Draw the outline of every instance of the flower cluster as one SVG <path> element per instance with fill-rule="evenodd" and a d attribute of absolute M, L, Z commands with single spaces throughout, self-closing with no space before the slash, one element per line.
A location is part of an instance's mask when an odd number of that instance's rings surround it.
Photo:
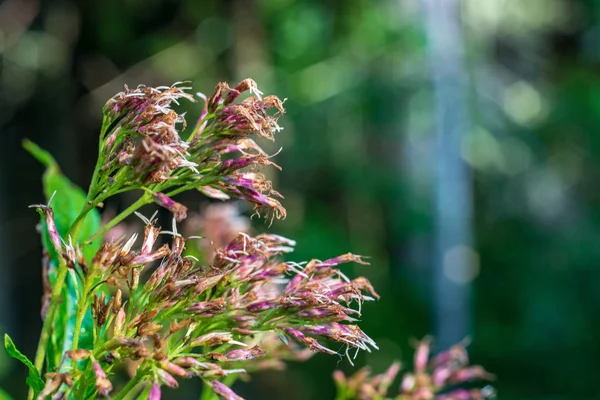
<path fill-rule="evenodd" d="M 178 124 L 185 128 L 186 124 L 185 118 L 170 108 L 173 102 L 177 104 L 179 99 L 194 100 L 192 96 L 184 91 L 188 88 L 176 84 L 170 87 L 160 87 L 156 88 L 141 86 L 134 90 L 125 87 L 125 91 L 118 94 L 108 101 L 104 108 L 105 120 L 108 135 L 102 145 L 102 151 L 105 158 L 102 168 L 103 177 L 111 177 L 115 180 L 123 178 L 125 184 L 140 182 L 147 183 L 163 183 L 179 168 L 188 168 L 195 172 L 195 163 L 188 161 L 188 144 L 180 138 Z M 118 172 L 125 177 L 117 176 Z"/>
<path fill-rule="evenodd" d="M 468 355 L 464 346 L 459 344 L 430 358 L 431 340 L 427 338 L 418 343 L 414 357 L 413 370 L 403 374 L 399 390 L 399 394 L 394 397 L 389 395 L 388 391 L 401 369 L 401 364 L 397 362 L 393 363 L 384 374 L 372 376 L 369 368 L 363 368 L 350 377 L 346 377 L 341 371 L 335 371 L 334 376 L 338 389 L 338 398 L 366 400 L 383 399 L 410 400 L 481 400 L 493 398 L 495 394 L 491 386 L 468 388 L 460 387 L 468 382 L 487 381 L 493 380 L 494 376 L 486 371 L 482 366 L 469 366 Z"/>
<path fill-rule="evenodd" d="M 174 111 L 171 106 L 182 100 L 196 101 L 186 90 L 191 89 L 178 83 L 168 87 L 153 87 L 140 86 L 132 90 L 128 88 L 111 98 L 104 107 L 104 118 L 99 157 L 100 168 L 94 176 L 91 193 L 96 203 L 111 195 L 129 190 L 144 189 L 148 195 L 146 203 L 152 201 L 172 211 L 178 222 L 186 217 L 186 207 L 172 200 L 170 196 L 185 190 L 196 189 L 208 196 L 223 200 L 231 197 L 244 199 L 254 204 L 257 212 L 277 218 L 284 218 L 287 212 L 276 198 L 282 197 L 259 170 L 266 166 L 278 167 L 252 138 L 259 137 L 273 140 L 275 133 L 281 130 L 277 122 L 278 118 L 284 113 L 283 102 L 274 96 L 263 97 L 253 80 L 245 79 L 232 89 L 225 83 L 219 83 L 210 99 L 199 93 L 204 100 L 204 107 L 196 127 L 185 139 L 181 133 L 186 127 L 185 116 Z M 243 92 L 251 94 L 244 101 L 236 102 Z"/>
<path fill-rule="evenodd" d="M 91 313 L 96 334 L 93 342 L 101 344 L 91 349 L 77 349 L 78 361 L 89 358 L 98 394 L 107 395 L 113 387 L 107 376 L 115 366 L 128 360 L 140 362 L 136 376 L 151 385 L 153 393 L 159 393 L 161 385 L 178 387 L 177 379 L 199 377 L 210 382 L 215 392 L 224 391 L 221 383 L 212 381 L 228 375 L 268 368 L 282 368 L 283 360 L 304 359 L 308 357 L 306 350 L 287 346 L 290 339 L 314 352 L 337 354 L 318 339 L 336 341 L 350 348 L 369 350 L 377 346 L 358 326 L 350 324 L 360 312 L 350 306 L 378 296 L 365 278 L 350 280 L 336 266 L 352 261 L 365 264 L 361 257 L 349 254 L 324 261 L 314 260 L 303 264 L 279 261 L 278 256 L 293 250 L 294 241 L 272 234 L 261 234 L 253 237 L 243 232 L 223 248 L 217 250 L 212 262 L 203 265 L 183 253 L 188 241 L 177 232 L 174 220 L 172 232 L 161 231 L 155 220 L 142 217 L 146 225 L 140 247 L 136 250 L 137 233 L 127 239 L 104 243 L 88 265 L 75 261 L 74 267 L 92 287 Z M 50 394 L 59 393 L 64 396 L 83 392 L 85 369 L 60 375 L 61 384 L 57 384 L 57 378 L 49 379 L 40 399 Z M 160 232 L 173 236 L 170 245 L 156 246 Z M 144 283 L 140 283 L 140 277 L 157 260 L 161 261 Z M 54 226 L 51 207 L 40 206 L 45 213 L 47 226 Z M 67 255 L 70 250 L 56 237 L 56 245 Z M 73 360 L 73 351 L 64 356 Z"/>
<path fill-rule="evenodd" d="M 220 83 L 211 97 L 205 101 L 204 109 L 195 132 L 192 136 L 190 144 L 191 152 L 198 155 L 198 160 L 203 170 L 210 169 L 223 178 L 201 188 L 204 193 L 211 197 L 222 199 L 232 197 L 240 198 L 255 204 L 257 212 L 273 213 L 273 217 L 285 218 L 286 212 L 276 197 L 282 197 L 277 191 L 273 190 L 271 182 L 255 170 L 263 166 L 273 166 L 279 168 L 252 138 L 257 136 L 273 141 L 276 133 L 283 129 L 278 124 L 278 118 L 284 113 L 283 102 L 275 96 L 267 96 L 263 98 L 254 81 L 246 78 L 232 89 L 225 83 Z M 242 93 L 248 91 L 252 95 L 239 103 L 234 103 Z M 231 155 L 233 153 L 240 154 L 236 157 Z"/>

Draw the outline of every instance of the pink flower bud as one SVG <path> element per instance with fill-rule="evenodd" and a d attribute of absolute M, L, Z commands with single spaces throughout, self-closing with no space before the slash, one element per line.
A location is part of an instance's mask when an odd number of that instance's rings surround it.
<path fill-rule="evenodd" d="M 161 369 L 157 369 L 157 374 L 161 382 L 165 384 L 167 386 L 171 388 L 176 388 L 178 387 L 178 383 L 177 381 L 172 375 L 165 371 Z"/>
<path fill-rule="evenodd" d="M 430 388 L 420 388 L 413 392 L 411 399 L 416 400 L 432 400 L 435 398 L 434 394 Z"/>
<path fill-rule="evenodd" d="M 150 254 L 158 236 L 160 229 L 151 223 L 150 223 L 145 226 L 144 231 L 144 239 L 141 251 L 142 254 Z"/>
<path fill-rule="evenodd" d="M 115 143 L 117 135 L 117 132 L 115 131 L 106 138 L 103 147 L 103 151 L 107 154 L 111 152 Z"/>
<path fill-rule="evenodd" d="M 38 399 L 45 399 L 46 397 L 56 393 L 64 382 L 64 374 L 57 374 L 53 373 L 47 375 L 47 380 L 43 389 L 39 394 Z"/>
<path fill-rule="evenodd" d="M 184 357 L 179 357 L 173 361 L 176 364 L 184 368 L 190 368 L 192 367 L 201 365 L 202 363 L 195 358 L 188 356 L 182 356 Z"/>
<path fill-rule="evenodd" d="M 117 313 L 115 317 L 113 328 L 113 335 L 116 337 L 122 336 L 125 333 L 124 328 L 124 324 L 126 320 L 126 314 L 122 307 Z"/>
<path fill-rule="evenodd" d="M 96 378 L 96 383 L 95 385 L 99 395 L 106 397 L 112 390 L 112 386 L 111 382 L 107 379 L 106 375 L 99 362 L 95 361 L 91 364 Z"/>
<path fill-rule="evenodd" d="M 403 377 L 401 385 L 401 389 L 403 393 L 410 393 L 413 389 L 415 386 L 416 380 L 414 375 L 410 373 L 406 373 Z"/>
<path fill-rule="evenodd" d="M 262 357 L 266 355 L 266 352 L 258 346 L 255 346 L 249 349 L 239 349 L 228 352 L 225 356 L 227 360 L 232 361 L 247 360 Z"/>
<path fill-rule="evenodd" d="M 57 230 L 56 225 L 54 219 L 54 213 L 51 207 L 44 205 L 37 204 L 39 205 L 29 206 L 31 207 L 35 207 L 43 212 L 45 217 L 46 223 L 46 227 L 51 242 L 55 250 L 60 254 L 62 254 L 62 244 L 60 236 Z"/>
<path fill-rule="evenodd" d="M 74 361 L 80 361 L 87 358 L 91 355 L 91 351 L 89 350 L 82 349 L 79 349 L 75 350 L 70 350 L 65 352 L 65 357 L 66 357 Z"/>
<path fill-rule="evenodd" d="M 260 312 L 274 308 L 278 305 L 277 304 L 271 301 L 264 301 L 260 302 L 254 303 L 246 307 L 247 310 L 251 312 Z"/>
<path fill-rule="evenodd" d="M 152 253 L 143 253 L 133 258 L 130 264 L 133 265 L 145 264 L 165 257 L 169 255 L 170 251 L 169 246 L 166 244 L 159 249 Z"/>
<path fill-rule="evenodd" d="M 159 382 L 154 382 L 154 383 L 149 391 L 148 400 L 160 400 L 161 398 L 161 389 L 159 384 L 157 383 Z"/>
<path fill-rule="evenodd" d="M 198 187 L 198 190 L 206 196 L 210 198 L 212 198 L 220 200 L 226 200 L 230 199 L 230 196 L 222 191 L 218 189 L 214 188 L 210 186 L 201 186 L 203 187 Z"/>
<path fill-rule="evenodd" d="M 436 386 L 444 386 L 452 375 L 452 369 L 446 366 L 441 366 L 436 368 L 433 372 L 432 378 L 433 382 Z"/>
<path fill-rule="evenodd" d="M 382 388 L 387 391 L 387 388 L 392 384 L 400 370 L 400 366 L 401 366 L 400 362 L 394 362 L 388 369 L 381 378 L 381 380 L 379 384 L 380 388 Z"/>
<path fill-rule="evenodd" d="M 230 342 L 232 339 L 231 333 L 227 332 L 213 332 L 201 336 L 193 340 L 189 345 L 193 347 L 206 346 L 215 346 Z"/>
<path fill-rule="evenodd" d="M 189 307 L 189 311 L 195 314 L 200 315 L 213 315 L 221 313 L 226 311 L 226 306 L 224 298 L 219 298 L 214 300 L 202 302 L 198 302 Z"/>
<path fill-rule="evenodd" d="M 494 376 L 486 371 L 483 367 L 479 366 L 474 366 L 470 367 L 464 368 L 455 372 L 452 377 L 452 380 L 458 382 L 464 382 L 481 379 L 482 380 L 493 380 Z"/>
<path fill-rule="evenodd" d="M 187 207 L 181 204 L 176 202 L 164 194 L 162 193 L 154 193 L 153 196 L 154 200 L 158 205 L 167 209 L 172 212 L 177 222 L 180 222 L 186 218 L 187 214 Z"/>
<path fill-rule="evenodd" d="M 256 95 L 260 100 L 262 93 L 258 90 L 256 82 L 254 80 L 247 78 L 242 81 L 235 86 L 236 87 L 230 90 L 224 102 L 226 105 L 230 104 L 242 93 L 249 90 L 251 94 Z"/>
<path fill-rule="evenodd" d="M 172 362 L 166 361 L 160 363 L 160 367 L 162 368 L 171 374 L 174 375 L 182 377 L 187 378 L 190 376 L 187 370 L 180 366 Z"/>
<path fill-rule="evenodd" d="M 220 82 L 216 87 L 214 92 L 207 102 L 207 107 L 209 112 L 213 113 L 222 103 L 223 99 L 222 98 L 224 93 L 225 93 L 229 90 L 229 86 L 224 82 Z"/>
<path fill-rule="evenodd" d="M 363 260 L 362 261 L 362 256 L 353 254 L 352 253 L 349 253 L 321 262 L 317 264 L 318 267 L 323 266 L 336 266 L 344 263 L 353 262 L 364 265 L 369 265 L 369 263 Z"/>
<path fill-rule="evenodd" d="M 236 394 L 228 387 L 222 383 L 214 379 L 211 383 L 212 388 L 215 393 L 225 400 L 244 400 L 244 399 Z"/>
<path fill-rule="evenodd" d="M 311 350 L 317 352 L 321 352 L 329 354 L 336 354 L 338 353 L 322 345 L 315 339 L 306 335 L 299 331 L 295 329 L 291 328 L 285 328 L 284 331 L 290 335 L 299 342 L 304 344 Z"/>
<path fill-rule="evenodd" d="M 430 339 L 426 338 L 419 342 L 414 358 L 414 364 L 415 372 L 420 373 L 418 372 L 423 372 L 426 368 L 428 363 L 430 348 Z"/>

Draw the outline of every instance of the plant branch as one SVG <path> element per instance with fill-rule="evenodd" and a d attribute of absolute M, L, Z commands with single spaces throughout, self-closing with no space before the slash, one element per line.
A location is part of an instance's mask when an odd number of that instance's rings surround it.
<path fill-rule="evenodd" d="M 144 374 L 140 367 L 138 370 L 136 374 L 127 384 L 113 399 L 114 400 L 121 400 L 125 399 L 129 392 L 133 390 L 141 381 L 144 375 Z"/>
<path fill-rule="evenodd" d="M 35 367 L 41 374 L 44 361 L 46 355 L 47 345 L 52 327 L 55 314 L 59 304 L 59 300 L 64 284 L 68 269 L 62 257 L 59 257 L 59 263 L 58 274 L 53 289 L 48 311 L 44 320 L 42 330 L 39 341 L 34 362 Z M 30 388 L 28 396 L 28 400 L 33 399 L 33 389 Z"/>
<path fill-rule="evenodd" d="M 86 202 L 83 208 L 71 226 L 71 227 L 67 233 L 67 237 L 71 236 L 74 242 L 77 242 L 77 238 L 79 233 L 79 231 L 87 214 L 95 207 L 95 203 L 90 203 L 86 197 Z"/>
<path fill-rule="evenodd" d="M 138 209 L 144 205 L 151 203 L 152 201 L 151 195 L 146 191 L 137 201 L 133 203 L 126 209 L 101 228 L 94 234 L 86 240 L 84 244 L 89 244 L 98 237 L 100 237 L 109 230 L 130 215 L 134 213 Z"/>

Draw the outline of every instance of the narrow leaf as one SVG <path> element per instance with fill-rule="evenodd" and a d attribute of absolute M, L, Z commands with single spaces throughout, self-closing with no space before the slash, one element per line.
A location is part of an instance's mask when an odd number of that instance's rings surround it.
<path fill-rule="evenodd" d="M 43 177 L 44 191 L 47 202 L 56 191 L 56 193 L 51 205 L 54 211 L 56 227 L 61 237 L 66 240 L 66 234 L 84 206 L 86 199 L 86 195 L 84 191 L 76 185 L 71 182 L 61 171 L 57 163 L 49 152 L 42 149 L 34 143 L 26 139 L 23 143 L 24 148 L 46 167 Z M 79 237 L 82 241 L 96 232 L 100 227 L 101 222 L 99 213 L 97 209 L 92 209 L 87 215 L 81 227 Z M 82 249 L 86 260 L 90 261 L 93 256 L 99 248 L 101 244 L 101 237 Z M 52 246 L 47 246 L 46 238 L 44 238 L 44 244 L 47 249 L 51 250 Z"/>
<path fill-rule="evenodd" d="M 47 168 L 43 175 L 44 194 L 48 202 L 53 195 L 51 206 L 54 212 L 54 220 L 59 234 L 63 240 L 68 241 L 67 233 L 85 205 L 86 195 L 84 191 L 68 179 L 61 171 L 59 166 L 50 153 L 44 150 L 29 140 L 25 140 L 22 146 Z M 70 349 L 71 343 L 71 336 L 75 325 L 77 309 L 76 286 L 79 282 L 68 275 L 61 298 L 66 299 L 59 307 L 55 321 L 55 327 L 48 348 L 48 365 L 51 369 L 57 365 L 64 350 Z M 99 230 L 101 224 L 99 211 L 93 208 L 86 216 L 81 226 L 78 239 L 83 241 Z M 57 255 L 50 241 L 44 218 L 42 218 L 42 243 L 50 255 L 50 264 L 53 271 L 49 271 L 51 285 L 55 279 L 55 271 L 59 264 Z M 80 346 L 86 346 L 91 343 L 92 323 L 91 316 L 88 312 L 84 317 L 80 339 Z M 103 239 L 99 238 L 87 246 L 82 245 L 82 253 L 89 263 L 100 246 Z"/>
<path fill-rule="evenodd" d="M 28 358 L 19 351 L 14 344 L 14 343 L 7 333 L 5 336 L 5 348 L 8 355 L 22 362 L 29 369 L 29 373 L 26 382 L 29 387 L 33 388 L 36 395 L 44 388 L 44 382 L 40 376 L 39 372 Z"/>

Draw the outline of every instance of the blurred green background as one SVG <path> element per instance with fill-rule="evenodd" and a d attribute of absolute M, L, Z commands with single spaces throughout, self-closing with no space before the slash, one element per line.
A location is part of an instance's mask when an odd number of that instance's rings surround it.
<path fill-rule="evenodd" d="M 357 365 L 369 364 L 378 373 L 397 358 L 409 363 L 413 350 L 410 341 L 436 331 L 436 186 L 436 125 L 436 86 L 431 67 L 431 40 L 437 27 L 427 23 L 428 13 L 436 11 L 419 0 L 183 0 L 106 0 L 68 1 L 6 0 L 0 4 L 0 330 L 9 332 L 22 352 L 32 357 L 40 331 L 41 249 L 35 228 L 37 214 L 26 207 L 42 201 L 41 167 L 21 149 L 20 141 L 27 136 L 52 152 L 71 179 L 86 188 L 93 169 L 102 104 L 126 84 L 164 85 L 183 80 L 193 81 L 194 90 L 209 94 L 218 80 L 233 83 L 251 76 L 263 91 L 286 98 L 287 114 L 280 121 L 285 128 L 270 150 L 284 149 L 275 160 L 284 170 L 272 176 L 288 211 L 288 219 L 275 222 L 270 230 L 299 241 L 293 259 L 327 258 L 350 251 L 372 257 L 369 269 L 349 267 L 349 274 L 365 274 L 382 295 L 382 301 L 365 305 L 363 329 L 378 342 L 381 352 L 358 355 Z M 470 167 L 468 207 L 473 214 L 471 264 L 461 284 L 470 293 L 468 305 L 459 310 L 468 321 L 471 359 L 496 374 L 499 399 L 600 399 L 596 370 L 600 354 L 600 192 L 596 193 L 600 172 L 600 2 L 580 0 L 457 0 L 455 17 L 460 31 L 452 39 L 461 44 L 460 71 L 465 77 L 463 110 L 466 119 L 459 148 L 462 159 Z M 263 373 L 235 389 L 249 399 L 332 399 L 334 391 L 330 373 L 336 368 L 353 371 L 347 361 L 319 354 L 305 365 L 292 365 L 287 371 Z M 18 399 L 25 397 L 25 368 L 1 354 L 0 385 Z M 165 398 L 196 399 L 200 382 L 188 381 L 178 392 L 168 390 Z M 204 201 L 198 193 L 183 200 L 197 210 Z M 188 108 L 191 120 L 199 114 L 200 106 Z M 108 206 L 121 207 L 130 200 L 125 198 Z M 256 229 L 268 229 L 259 220 Z"/>

